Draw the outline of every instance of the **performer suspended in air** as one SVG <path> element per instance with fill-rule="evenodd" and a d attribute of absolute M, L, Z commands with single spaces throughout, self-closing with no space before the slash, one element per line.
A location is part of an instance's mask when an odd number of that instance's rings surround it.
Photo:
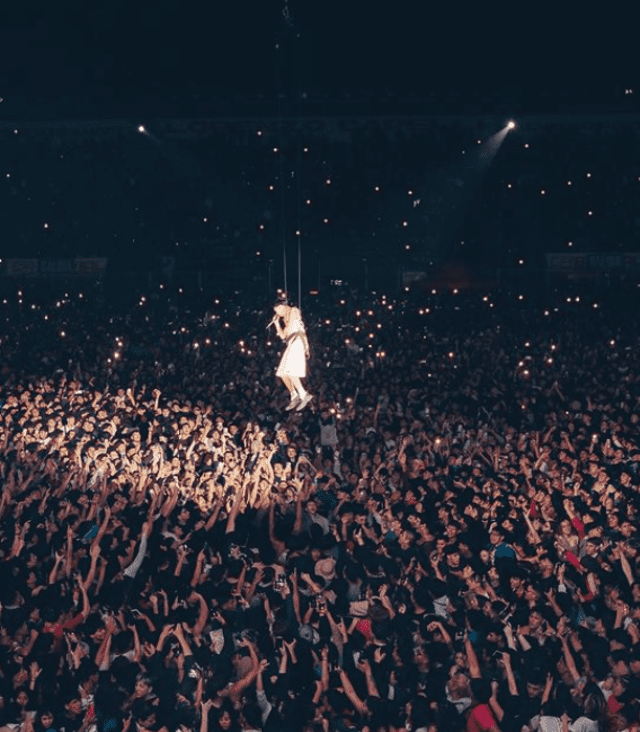
<path fill-rule="evenodd" d="M 286 409 L 301 411 L 311 402 L 312 396 L 302 387 L 301 380 L 307 376 L 306 362 L 309 357 L 309 347 L 305 329 L 299 308 L 288 305 L 286 300 L 281 300 L 274 307 L 275 314 L 272 321 L 275 325 L 279 337 L 287 343 L 275 376 L 282 379 L 291 396 L 291 400 Z"/>

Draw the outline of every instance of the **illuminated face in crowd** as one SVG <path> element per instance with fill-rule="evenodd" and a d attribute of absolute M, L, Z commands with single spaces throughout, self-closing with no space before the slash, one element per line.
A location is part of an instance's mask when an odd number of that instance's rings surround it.
<path fill-rule="evenodd" d="M 619 521 L 618 517 L 614 514 L 610 514 L 607 518 L 607 523 L 610 528 L 618 528 L 620 522 Z"/>
<path fill-rule="evenodd" d="M 456 537 L 458 533 L 458 528 L 454 525 L 449 523 L 446 527 L 446 533 L 449 540 L 454 540 Z"/>
<path fill-rule="evenodd" d="M 529 697 L 534 698 L 539 696 L 543 693 L 543 688 L 542 684 L 538 684 L 527 682 L 526 686 Z"/>
<path fill-rule="evenodd" d="M 634 527 L 628 519 L 622 522 L 620 527 L 620 531 L 623 536 L 628 539 L 637 532 Z"/>
<path fill-rule="evenodd" d="M 525 591 L 525 600 L 535 602 L 539 599 L 540 595 L 530 584 Z"/>
<path fill-rule="evenodd" d="M 534 611 L 529 614 L 529 625 L 531 629 L 535 631 L 541 626 L 543 619 L 542 615 L 538 611 Z"/>
<path fill-rule="evenodd" d="M 136 697 L 140 698 L 144 697 L 151 692 L 151 685 L 142 679 L 138 679 L 135 684 L 135 689 L 134 693 Z"/>
<path fill-rule="evenodd" d="M 72 714 L 76 716 L 80 715 L 82 712 L 82 704 L 80 699 L 72 699 L 66 706 L 67 710 Z"/>
<path fill-rule="evenodd" d="M 460 567 L 461 559 L 460 554 L 456 551 L 446 556 L 446 560 L 449 567 L 453 569 L 459 569 Z"/>
<path fill-rule="evenodd" d="M 545 558 L 541 559 L 539 565 L 543 575 L 546 575 L 553 572 L 554 567 L 552 561 L 547 557 L 543 557 Z"/>
<path fill-rule="evenodd" d="M 513 522 L 509 519 L 505 519 L 504 523 L 503 521 L 503 526 L 506 531 L 513 532 L 515 527 L 514 526 Z"/>

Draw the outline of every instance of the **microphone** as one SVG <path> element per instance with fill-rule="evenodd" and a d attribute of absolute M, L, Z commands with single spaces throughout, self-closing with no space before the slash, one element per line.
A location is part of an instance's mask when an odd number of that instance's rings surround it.
<path fill-rule="evenodd" d="M 274 315 L 272 319 L 268 324 L 266 327 L 267 331 L 270 326 L 274 325 L 279 316 L 275 315 Z"/>

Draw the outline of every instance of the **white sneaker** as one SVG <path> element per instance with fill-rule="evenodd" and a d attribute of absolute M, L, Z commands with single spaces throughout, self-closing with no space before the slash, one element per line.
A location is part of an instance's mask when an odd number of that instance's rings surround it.
<path fill-rule="evenodd" d="M 286 411 L 288 411 L 292 410 L 300 405 L 301 399 L 300 397 L 297 393 L 291 400 L 290 404 L 286 407 Z"/>
<path fill-rule="evenodd" d="M 307 393 L 297 406 L 296 411 L 302 411 L 311 401 L 313 397 L 310 393 Z"/>

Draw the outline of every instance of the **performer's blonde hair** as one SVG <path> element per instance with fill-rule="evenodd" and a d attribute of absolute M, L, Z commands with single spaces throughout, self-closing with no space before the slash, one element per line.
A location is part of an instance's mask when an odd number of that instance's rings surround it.
<path fill-rule="evenodd" d="M 291 306 L 286 306 L 286 312 L 284 316 L 285 326 L 289 326 L 296 318 L 301 320 L 301 315 L 300 311 L 297 307 Z"/>

